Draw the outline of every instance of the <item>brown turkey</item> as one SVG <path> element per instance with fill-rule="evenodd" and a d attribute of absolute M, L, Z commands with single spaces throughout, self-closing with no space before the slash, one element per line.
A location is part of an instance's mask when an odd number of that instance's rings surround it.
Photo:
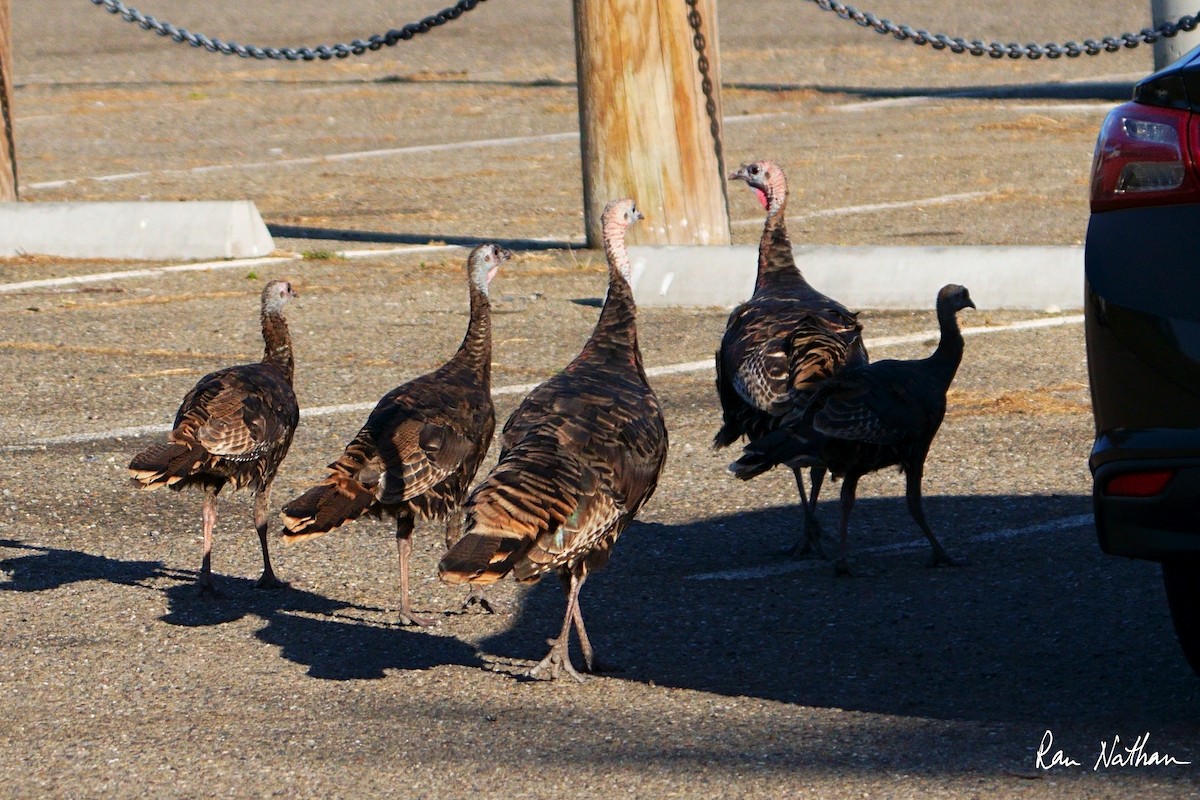
<path fill-rule="evenodd" d="M 166 486 L 177 491 L 190 487 L 202 488 L 203 557 L 198 582 L 203 593 L 215 592 L 211 571 L 211 547 L 217 495 L 228 482 L 235 490 L 247 485 L 255 489 L 254 520 L 263 556 L 263 572 L 256 585 L 265 589 L 284 586 L 274 575 L 268 554 L 267 527 L 271 483 L 289 447 L 299 419 L 299 409 L 292 385 L 294 365 L 290 336 L 282 310 L 286 302 L 297 295 L 288 281 L 276 280 L 268 283 L 261 294 L 261 319 L 265 350 L 262 362 L 226 368 L 204 376 L 184 398 L 165 444 L 155 444 L 132 458 L 128 469 L 136 487 L 151 489 Z"/>
<path fill-rule="evenodd" d="M 739 479 L 749 479 L 781 463 L 795 468 L 819 463 L 831 470 L 835 478 L 844 477 L 841 493 L 840 549 L 835 569 L 838 574 L 849 574 L 847 551 L 848 521 L 855 498 L 857 482 L 864 474 L 897 464 L 906 477 L 906 495 L 908 510 L 932 546 L 930 566 L 955 564 L 926 523 L 921 500 L 921 484 L 926 456 L 946 412 L 946 395 L 962 359 L 964 344 L 956 316 L 959 310 L 975 307 L 966 288 L 949 284 L 939 291 L 936 305 L 941 337 L 934 354 L 924 359 L 907 361 L 885 360 L 866 365 L 846 367 L 817 388 L 809 405 L 786 420 L 777 430 L 747 445 L 741 458 L 729 467 Z"/>
<path fill-rule="evenodd" d="M 434 621 L 417 615 L 412 610 L 409 588 L 411 538 L 416 518 L 447 519 L 446 547 L 457 541 L 462 525 L 460 508 L 475 474 L 490 445 L 496 423 L 491 395 L 491 315 L 488 291 L 490 281 L 511 252 L 492 243 L 476 246 L 467 259 L 471 317 L 464 339 L 454 356 L 442 367 L 399 386 L 381 398 L 360 431 L 330 466 L 327 478 L 283 507 L 284 541 L 290 543 L 321 535 L 365 514 L 395 518 L 400 578 L 400 620 L 403 624 L 431 625 Z"/>
<path fill-rule="evenodd" d="M 566 610 L 560 635 L 551 641 L 551 651 L 528 675 L 558 678 L 563 671 L 582 681 L 569 656 L 569 640 L 572 623 L 578 633 L 586 671 L 596 671 L 596 664 L 579 605 L 579 591 L 589 574 L 605 565 L 617 538 L 654 491 L 667 453 L 667 433 L 659 403 L 647 380 L 638 343 L 624 232 L 641 216 L 631 199 L 610 202 L 601 219 L 609 273 L 608 295 L 592 335 L 577 357 L 561 372 L 532 391 L 504 425 L 500 461 L 467 499 L 465 533 L 438 565 L 445 582 L 488 585 L 511 572 L 518 581 L 533 582 L 550 571 L 557 572 L 566 595 Z"/>
<path fill-rule="evenodd" d="M 868 360 L 856 314 L 812 287 L 797 267 L 786 229 L 787 183 L 783 170 L 773 161 L 765 160 L 742 165 L 729 179 L 745 181 L 768 213 L 759 246 L 756 286 L 752 297 L 731 312 L 716 360 L 716 383 L 724 421 L 714 440 L 714 448 L 724 448 L 744 436 L 752 443 L 776 429 L 784 416 L 805 405 L 818 385 L 846 365 L 865 365 Z M 801 467 L 793 470 L 804 516 L 803 531 L 791 553 L 798 556 L 815 550 L 823 556 L 815 510 L 825 470 L 819 463 L 811 466 L 811 496 L 806 496 Z"/>

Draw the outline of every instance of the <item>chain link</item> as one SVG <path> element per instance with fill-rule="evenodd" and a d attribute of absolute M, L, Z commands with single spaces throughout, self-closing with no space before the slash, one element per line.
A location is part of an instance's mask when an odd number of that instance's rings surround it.
<path fill-rule="evenodd" d="M 721 125 L 714 92 L 714 86 L 710 72 L 710 63 L 707 57 L 707 40 L 703 33 L 703 22 L 697 6 L 698 0 L 684 0 L 689 7 L 688 21 L 693 33 L 693 45 L 697 55 L 697 69 L 701 77 L 701 87 L 705 100 L 706 111 L 710 122 L 710 130 L 714 141 L 719 170 L 723 168 L 723 156 L 721 142 Z"/>
<path fill-rule="evenodd" d="M 1087 39 L 1082 44 L 1071 41 L 1062 44 L 1050 43 L 1046 44 L 990 43 L 933 33 L 906 25 L 897 24 L 833 0 L 811 0 L 823 10 L 832 12 L 863 27 L 869 27 L 881 34 L 889 34 L 900 40 L 908 40 L 917 45 L 928 45 L 937 50 L 948 50 L 957 54 L 968 53 L 975 56 L 987 55 L 996 59 L 1007 57 L 1012 59 L 1027 58 L 1034 60 L 1044 57 L 1055 59 L 1064 56 L 1074 58 L 1083 55 L 1096 55 L 1103 52 L 1116 52 L 1124 48 L 1133 48 L 1142 43 L 1151 44 L 1162 38 L 1170 38 L 1181 32 L 1190 32 L 1200 24 L 1200 10 L 1194 15 L 1185 15 L 1175 22 L 1164 22 L 1155 28 L 1144 28 L 1137 34 L 1126 33 L 1119 36 L 1106 36 L 1099 40 Z"/>
<path fill-rule="evenodd" d="M 698 8 L 698 0 L 684 0 L 689 7 L 688 21 L 693 33 L 693 46 L 697 54 L 697 69 L 701 78 L 701 87 L 705 100 L 705 107 L 710 123 L 710 128 L 718 170 L 718 178 L 724 177 L 724 163 L 720 116 L 716 101 L 710 63 L 707 57 L 707 41 L 703 31 L 703 21 Z M 721 187 L 726 210 L 729 206 L 727 183 L 721 179 L 717 181 Z"/>
<path fill-rule="evenodd" d="M 421 20 L 387 32 L 370 36 L 367 40 L 356 39 L 349 43 L 304 47 L 266 48 L 227 42 L 183 29 L 126 6 L 119 0 L 89 0 L 94 4 L 127 21 L 179 43 L 185 43 L 211 52 L 261 60 L 311 61 L 362 55 L 367 51 L 376 51 L 385 46 L 389 47 L 457 19 L 486 0 L 461 0 L 453 6 Z"/>
<path fill-rule="evenodd" d="M 1175 22 L 1165 21 L 1155 28 L 1145 28 L 1136 34 L 1129 33 L 1078 42 L 1038 44 L 1001 43 L 953 37 L 895 23 L 834 0 L 810 0 L 820 8 L 882 34 L 941 50 L 995 58 L 1072 58 L 1135 47 L 1194 30 L 1200 23 L 1200 11 L 1193 15 L 1185 15 Z M 461 0 L 453 6 L 398 29 L 345 43 L 307 47 L 266 48 L 227 42 L 183 29 L 128 7 L 120 0 L 90 0 L 93 4 L 159 35 L 206 50 L 244 58 L 307 61 L 355 56 L 406 41 L 456 19 L 486 0 Z M 685 0 L 689 8 L 688 18 L 694 33 L 693 42 L 698 54 L 698 65 L 709 101 L 709 114 L 715 114 L 700 16 L 694 0 Z"/>

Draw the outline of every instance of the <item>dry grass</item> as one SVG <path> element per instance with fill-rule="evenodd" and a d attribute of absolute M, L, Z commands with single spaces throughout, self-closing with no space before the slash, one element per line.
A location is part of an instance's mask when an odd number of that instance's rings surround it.
<path fill-rule="evenodd" d="M 1092 408 L 1086 398 L 1086 387 L 1081 384 L 1070 383 L 1031 389 L 1024 389 L 1005 391 L 997 394 L 952 389 L 948 394 L 948 416 L 973 416 L 1019 414 L 1036 415 L 1071 414 L 1089 414 Z"/>
<path fill-rule="evenodd" d="M 258 357 L 258 354 L 236 353 L 213 353 L 194 351 L 177 351 L 158 348 L 140 349 L 41 342 L 25 341 L 0 341 L 0 351 L 47 353 L 66 353 L 112 357 L 143 358 L 161 358 L 187 360 L 204 359 L 246 360 Z"/>
<path fill-rule="evenodd" d="M 1094 135 L 1095 124 L 1091 118 L 1063 120 L 1040 114 L 1029 114 L 1015 119 L 980 123 L 975 126 L 976 131 L 1001 131 L 1013 134 L 1013 139 L 1024 141 L 1035 139 L 1040 140 L 1047 134 L 1073 139 L 1082 136 Z"/>

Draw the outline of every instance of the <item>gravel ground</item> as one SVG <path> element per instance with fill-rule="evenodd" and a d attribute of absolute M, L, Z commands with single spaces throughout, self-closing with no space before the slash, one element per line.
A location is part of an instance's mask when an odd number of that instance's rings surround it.
<path fill-rule="evenodd" d="M 255 299 L 266 279 L 289 276 L 302 296 L 288 310 L 297 356 L 297 393 L 306 415 L 274 487 L 276 507 L 320 477 L 365 415 L 325 407 L 373 401 L 398 383 L 438 365 L 458 345 L 467 316 L 461 249 L 338 259 L 336 230 L 361 232 L 365 248 L 409 242 L 545 238 L 564 244 L 582 241 L 577 144 L 568 140 L 288 166 L 285 159 L 576 130 L 570 4 L 487 2 L 452 27 L 362 61 L 254 65 L 171 45 L 73 0 L 15 2 L 17 138 L 25 200 L 252 198 L 271 225 L 325 229 L 329 238 L 275 238 L 280 251 L 310 256 L 276 265 L 110 280 L 79 288 L 0 292 L 0 374 L 8 376 L 0 416 L 0 696 L 8 734 L 0 739 L 0 796 L 586 797 L 904 797 L 1187 798 L 1200 792 L 1195 766 L 1095 767 L 1100 751 L 1148 734 L 1145 751 L 1198 760 L 1198 688 L 1175 643 L 1156 566 L 1101 555 L 1090 525 L 1090 421 L 1081 324 L 1011 330 L 1031 313 L 965 311 L 962 323 L 996 330 L 970 337 L 946 422 L 927 463 L 926 512 L 946 547 L 970 565 L 930 571 L 894 472 L 862 481 L 850 539 L 857 577 L 837 580 L 829 563 L 786 558 L 797 524 L 794 483 L 782 473 L 736 483 L 708 444 L 720 418 L 708 369 L 654 378 L 670 427 L 671 453 L 656 495 L 581 596 L 594 645 L 619 670 L 581 685 L 517 681 L 509 671 L 542 655 L 563 614 L 557 585 L 497 586 L 508 615 L 446 614 L 430 632 L 398 627 L 394 538 L 386 524 L 366 519 L 320 539 L 273 551 L 284 592 L 254 590 L 260 563 L 248 495 L 222 497 L 213 551 L 222 598 L 201 598 L 193 586 L 200 558 L 200 496 L 134 492 L 125 480 L 128 458 L 158 434 L 120 435 L 120 429 L 164 425 L 200 374 L 260 355 Z M 797 184 L 790 229 L 796 242 L 836 244 L 1078 244 L 1085 230 L 1087 171 L 1098 121 L 1150 65 L 1145 48 L 1094 59 L 1035 63 L 966 59 L 890 42 L 795 0 L 720 7 L 727 159 L 775 156 Z M 583 250 L 524 248 L 495 281 L 495 386 L 535 383 L 563 366 L 589 334 L 604 287 L 603 257 Z M 142 10 L 187 27 L 254 43 L 337 41 L 428 14 L 426 3 L 355 0 L 334 21 L 316 0 L 251 4 L 157 0 Z M 1075 3 L 950 4 L 942 0 L 882 1 L 867 10 L 918 26 L 1009 41 L 1077 39 L 1143 27 L 1145 3 L 1112 2 L 1080 19 Z M 726 309 L 646 309 L 638 318 L 646 363 L 653 367 L 710 359 L 725 325 Z M 929 331 L 920 343 L 872 347 L 872 357 L 920 358 L 935 344 L 933 312 L 862 312 L 868 340 Z M 456 609 L 464 593 L 435 580 L 441 531 L 424 524 L 416 535 L 414 603 L 430 613 Z M 26 257 L 0 262 L 0 283 L 153 266 Z M 731 194 L 736 239 L 755 241 L 760 212 L 747 192 Z M 1079 766 L 1037 770 L 1035 755 L 1048 732 Z M 828 531 L 836 526 L 836 489 L 826 489 L 820 515 Z M 502 420 L 520 399 L 510 392 L 496 398 Z M 922 204 L 910 201 L 968 192 L 971 198 Z"/>

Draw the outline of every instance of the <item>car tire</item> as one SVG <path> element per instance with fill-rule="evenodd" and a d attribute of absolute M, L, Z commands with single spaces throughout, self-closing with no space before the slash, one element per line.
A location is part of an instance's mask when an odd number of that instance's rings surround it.
<path fill-rule="evenodd" d="M 1200 558 L 1178 557 L 1162 562 L 1162 569 L 1167 598 L 1177 637 L 1187 660 L 1196 674 L 1200 676 Z"/>

